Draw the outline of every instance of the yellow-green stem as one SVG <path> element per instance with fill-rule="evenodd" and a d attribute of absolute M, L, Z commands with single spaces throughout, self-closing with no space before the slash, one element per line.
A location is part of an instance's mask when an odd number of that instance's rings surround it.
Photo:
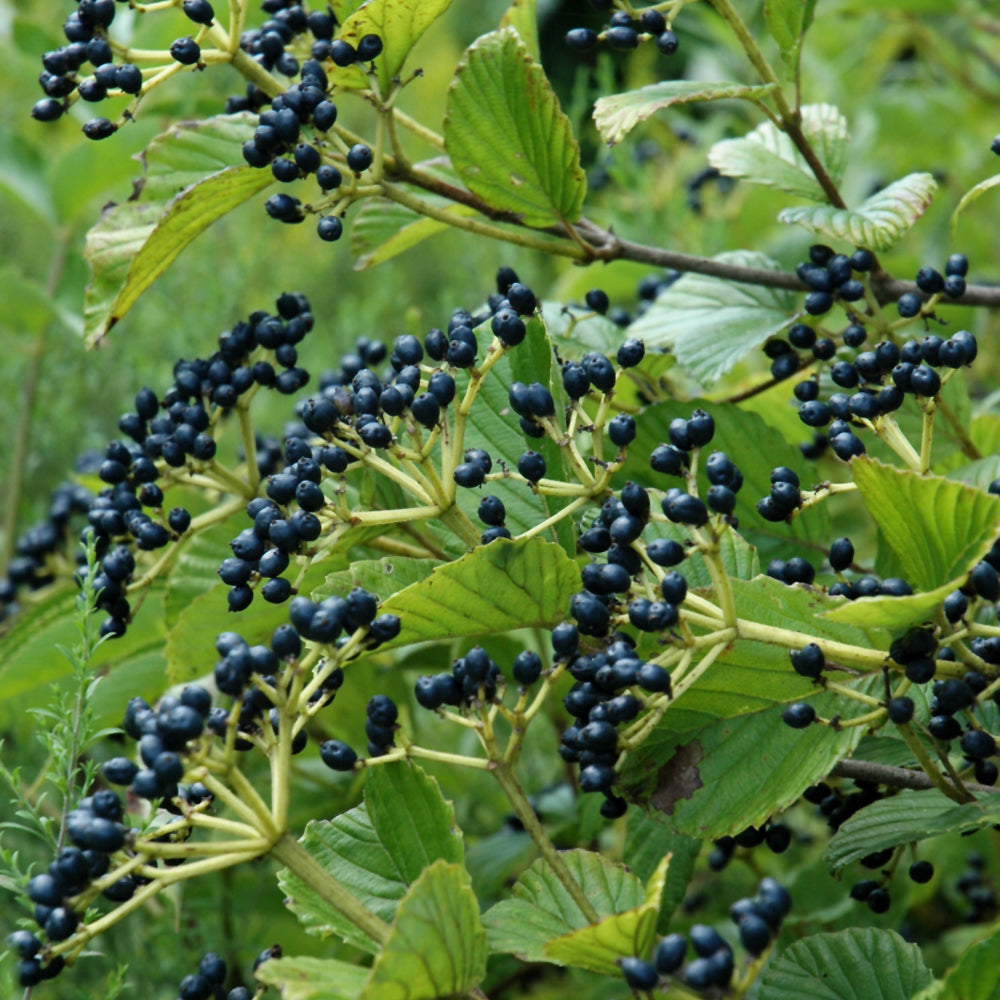
<path fill-rule="evenodd" d="M 514 774 L 505 763 L 498 763 L 491 772 L 505 793 L 515 813 L 552 870 L 590 924 L 598 924 L 600 917 L 588 898 L 583 888 L 575 879 L 542 827 L 536 814 Z"/>
<path fill-rule="evenodd" d="M 927 776 L 944 795 L 956 802 L 963 803 L 970 801 L 973 797 L 961 786 L 957 788 L 947 781 L 936 764 L 932 759 L 910 723 L 897 726 L 897 730 Z"/>
<path fill-rule="evenodd" d="M 353 896 L 351 892 L 325 869 L 319 863 L 298 841 L 286 833 L 273 847 L 271 854 L 277 861 L 285 866 L 304 882 L 326 902 L 352 923 L 377 945 L 384 945 L 389 936 L 389 926 Z"/>

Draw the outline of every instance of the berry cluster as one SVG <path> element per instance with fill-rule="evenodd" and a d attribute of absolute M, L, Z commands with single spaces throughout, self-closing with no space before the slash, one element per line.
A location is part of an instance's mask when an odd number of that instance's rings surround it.
<path fill-rule="evenodd" d="M 108 37 L 108 30 L 114 19 L 117 9 L 114 0 L 80 0 L 75 11 L 68 15 L 63 25 L 66 44 L 43 55 L 39 83 L 46 96 L 35 104 L 31 113 L 36 120 L 50 122 L 61 118 L 73 101 L 80 100 L 96 104 L 113 95 L 140 95 L 143 85 L 143 74 L 139 67 L 127 62 L 115 64 L 115 52 Z M 93 139 L 105 138 L 115 132 L 116 126 L 107 118 L 94 118 L 84 126 L 84 134 Z M 198 0 L 185 0 L 185 10 L 193 3 L 198 6 Z M 94 69 L 91 75 L 86 75 L 83 70 L 89 65 Z"/>
<path fill-rule="evenodd" d="M 553 651 L 558 661 L 563 661 L 575 682 L 562 702 L 575 721 L 562 733 L 560 754 L 565 761 L 580 765 L 579 788 L 584 792 L 600 792 L 606 797 L 600 811 L 608 820 L 624 815 L 628 803 L 611 792 L 616 780 L 615 768 L 619 751 L 619 726 L 632 721 L 647 707 L 669 697 L 671 686 L 670 674 L 665 668 L 640 657 L 630 637 L 619 632 L 602 652 L 586 653 L 578 650 L 579 634 L 574 626 L 566 624 L 556 628 L 552 635 Z"/>
<path fill-rule="evenodd" d="M 635 991 L 650 991 L 660 986 L 663 977 L 677 976 L 684 985 L 697 991 L 724 990 L 729 987 L 735 967 L 733 948 L 714 927 L 703 924 L 694 924 L 687 935 L 672 933 L 659 940 L 651 961 L 636 957 L 620 959 L 619 964 L 627 984 Z M 740 942 L 750 956 L 757 958 L 766 951 L 791 909 L 792 901 L 788 890 L 771 877 L 761 879 L 756 897 L 741 899 L 732 904 L 729 913 L 739 932 Z M 696 957 L 686 962 L 689 945 Z"/>
<path fill-rule="evenodd" d="M 184 977 L 179 985 L 177 1000 L 250 1000 L 250 991 L 244 987 L 237 987 L 227 993 L 224 988 L 227 972 L 227 964 L 217 953 L 209 952 L 202 956 L 197 971 Z"/>
<path fill-rule="evenodd" d="M 491 703 L 496 699 L 504 681 L 500 669 L 483 648 L 478 646 L 454 661 L 451 671 L 430 675 L 420 675 L 415 684 L 415 698 L 423 708 L 434 711 L 447 706 L 458 708 Z M 513 666 L 513 677 L 521 684 L 527 686 L 539 678 L 542 666 L 537 654 L 525 651 L 518 655 Z"/>
<path fill-rule="evenodd" d="M 865 283 L 852 275 L 869 272 L 874 259 L 868 250 L 857 250 L 850 258 L 820 244 L 810 248 L 810 260 L 797 266 L 798 276 L 812 289 L 805 298 L 804 310 L 812 317 L 821 317 L 839 300 L 848 312 L 850 323 L 836 335 L 818 326 L 818 321 L 793 323 L 783 338 L 771 338 L 763 348 L 771 363 L 771 375 L 778 380 L 789 378 L 804 367 L 816 365 L 814 373 L 793 387 L 800 420 L 815 432 L 813 441 L 801 447 L 805 457 L 816 458 L 828 447 L 843 461 L 865 453 L 865 444 L 856 432 L 862 427 L 878 429 L 878 422 L 900 408 L 908 394 L 922 401 L 938 396 L 951 371 L 973 363 L 979 350 L 974 336 L 963 329 L 946 340 L 934 334 L 900 343 L 896 331 L 914 317 L 933 318 L 933 308 L 942 294 L 954 298 L 964 293 L 968 263 L 964 255 L 952 255 L 946 266 L 947 279 L 933 268 L 923 267 L 917 275 L 917 285 L 931 296 L 926 304 L 917 293 L 904 293 L 897 302 L 901 321 L 891 324 L 878 314 L 862 315 L 850 306 L 867 294 Z M 864 349 L 873 325 L 882 337 L 874 346 Z M 833 391 L 821 398 L 831 382 Z"/>
<path fill-rule="evenodd" d="M 617 10 L 611 14 L 607 25 L 600 33 L 588 27 L 578 27 L 570 29 L 565 36 L 566 45 L 575 52 L 588 52 L 603 43 L 615 51 L 632 51 L 644 42 L 653 40 L 659 52 L 665 55 L 673 55 L 677 50 L 679 42 L 677 35 L 670 28 L 664 15 L 654 7 L 649 7 L 634 17 L 629 11 Z M 591 6 L 600 11 L 609 11 L 612 7 L 612 0 L 590 0 Z"/>
<path fill-rule="evenodd" d="M 82 799 L 67 817 L 66 830 L 72 844 L 61 849 L 45 871 L 32 877 L 27 883 L 26 894 L 34 905 L 33 917 L 49 944 L 64 941 L 74 935 L 85 907 L 80 905 L 78 898 L 93 881 L 100 879 L 109 871 L 112 856 L 123 848 L 126 842 L 127 829 L 123 822 L 123 805 L 115 791 L 103 789 Z M 18 930 L 8 938 L 8 945 L 19 955 L 18 978 L 21 985 L 28 987 L 57 975 L 66 964 L 62 955 L 48 956 L 45 947 L 37 935 L 27 930 Z M 108 885 L 104 890 L 105 897 L 116 902 L 129 899 L 134 892 L 135 880 L 127 876 Z"/>
<path fill-rule="evenodd" d="M 95 586 L 100 592 L 98 604 L 109 613 L 101 633 L 124 634 L 131 611 L 125 594 L 136 565 L 131 545 L 140 550 L 155 550 L 182 536 L 191 526 L 190 512 L 178 506 L 164 516 L 164 490 L 158 480 L 170 485 L 170 471 L 211 473 L 215 466 L 217 428 L 228 412 L 241 405 L 260 387 L 273 388 L 286 395 L 298 391 L 308 379 L 308 373 L 297 365 L 297 343 L 312 329 L 313 317 L 304 295 L 284 293 L 277 301 L 278 315 L 258 311 L 219 337 L 219 349 L 207 358 L 178 361 L 174 368 L 174 382 L 160 400 L 150 388 L 142 388 L 135 398 L 135 410 L 121 415 L 119 428 L 132 442 L 111 441 L 97 472 L 107 485 L 90 504 L 87 516 L 102 559 Z M 284 370 L 276 372 L 272 360 Z"/>
<path fill-rule="evenodd" d="M 82 485 L 64 482 L 52 492 L 46 516 L 20 534 L 15 542 L 14 553 L 6 568 L 6 573 L 0 579 L 0 623 L 17 611 L 19 593 L 35 591 L 52 583 L 56 578 L 60 565 L 64 564 L 72 539 L 72 519 L 87 514 L 93 502 L 93 495 Z M 77 567 L 85 564 L 85 553 L 77 548 Z"/>
<path fill-rule="evenodd" d="M 67 815 L 66 830 L 72 846 L 63 847 L 47 871 L 28 881 L 26 895 L 35 905 L 34 918 L 49 943 L 65 941 L 74 934 L 83 912 L 100 894 L 114 903 L 126 902 L 155 875 L 158 857 L 169 867 L 197 854 L 178 852 L 178 842 L 190 835 L 192 818 L 209 812 L 215 799 L 210 772 L 230 769 L 229 754 L 256 746 L 269 751 L 278 744 L 283 725 L 292 726 L 287 752 L 300 753 L 307 744 L 306 724 L 319 709 L 331 702 L 343 682 L 342 664 L 399 632 L 399 620 L 391 615 L 376 616 L 376 598 L 357 587 L 346 599 L 330 598 L 318 606 L 303 598 L 293 602 L 293 618 L 317 645 L 307 652 L 295 624 L 277 627 L 269 645 L 250 646 L 237 632 L 218 635 L 214 683 L 220 694 L 231 697 L 230 707 L 214 706 L 211 691 L 195 683 L 162 698 L 154 709 L 141 696 L 130 699 L 122 722 L 125 734 L 137 742 L 138 763 L 126 755 L 105 761 L 101 774 L 109 785 L 126 787 L 132 800 L 145 799 L 182 819 L 144 834 L 127 826 L 123 801 L 112 788 L 103 788 L 82 799 Z M 21 955 L 20 980 L 28 986 L 56 974 L 63 964 L 61 955 L 42 965 L 46 949 L 34 933 L 20 931 L 10 945 Z M 369 701 L 366 729 L 371 756 L 381 755 L 392 745 L 397 709 L 391 699 L 378 694 Z M 223 967 L 211 973 L 205 964 L 180 993 L 186 999 L 217 996 L 226 973 Z M 348 746 L 329 741 L 320 748 L 323 761 L 340 770 L 352 768 L 356 758 Z M 312 670 L 304 687 L 301 666 L 307 654 Z M 341 629 L 348 629 L 352 635 L 337 642 Z"/>
<path fill-rule="evenodd" d="M 792 837 L 792 828 L 785 823 L 770 821 L 759 827 L 750 827 L 733 837 L 727 836 L 715 840 L 708 857 L 708 866 L 713 871 L 722 871 L 729 863 L 738 849 L 750 850 L 763 844 L 776 854 L 784 853 L 791 845 Z"/>
<path fill-rule="evenodd" d="M 140 697 L 133 697 L 127 705 L 123 723 L 124 732 L 137 742 L 142 769 L 128 757 L 114 757 L 103 765 L 103 775 L 110 784 L 127 786 L 130 794 L 138 798 L 153 800 L 165 799 L 169 802 L 178 796 L 194 804 L 210 797 L 204 786 L 197 783 L 179 788 L 185 772 L 184 756 L 188 753 L 189 744 L 199 739 L 212 718 L 212 696 L 207 689 L 199 685 L 189 685 L 178 695 L 165 695 L 154 710 Z"/>
<path fill-rule="evenodd" d="M 307 12 L 300 4 L 285 4 L 261 28 L 243 33 L 240 46 L 266 67 L 298 81 L 270 100 L 253 86 L 248 87 L 247 96 L 229 99 L 227 111 L 249 110 L 260 113 L 253 137 L 242 145 L 245 163 L 257 169 L 270 169 L 277 181 L 287 185 L 312 175 L 319 188 L 318 201 L 304 206 L 300 198 L 282 191 L 269 197 L 265 206 L 268 216 L 284 223 L 301 223 L 307 213 L 318 214 L 317 233 L 326 242 L 338 241 L 343 231 L 342 217 L 350 199 L 337 208 L 344 176 L 328 155 L 334 148 L 342 153 L 347 167 L 357 178 L 373 164 L 373 149 L 361 142 L 342 150 L 340 139 L 330 134 L 337 120 L 338 108 L 331 99 L 331 89 L 323 63 L 330 62 L 341 68 L 372 61 L 382 53 L 383 41 L 376 33 L 363 36 L 354 47 L 346 40 L 332 38 L 336 22 L 330 12 Z M 302 63 L 285 48 L 306 30 L 312 34 L 311 57 Z"/>

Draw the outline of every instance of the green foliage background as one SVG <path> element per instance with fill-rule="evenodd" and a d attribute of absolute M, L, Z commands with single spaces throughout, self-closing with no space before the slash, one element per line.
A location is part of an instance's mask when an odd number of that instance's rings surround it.
<path fill-rule="evenodd" d="M 217 334 L 252 309 L 267 308 L 282 289 L 302 290 L 311 298 L 319 329 L 304 351 L 303 364 L 317 374 L 360 334 L 385 340 L 445 322 L 452 307 L 479 305 L 490 291 L 496 266 L 509 263 L 546 298 L 579 299 L 589 287 L 604 287 L 617 305 L 634 306 L 635 284 L 649 269 L 626 262 L 584 270 L 456 233 L 439 236 L 420 251 L 369 271 L 354 272 L 346 244 L 321 245 L 307 227 L 272 224 L 256 199 L 202 236 L 94 353 L 83 349 L 80 314 L 88 273 L 81 255 L 84 236 L 106 203 L 127 198 L 140 166 L 131 158 L 171 121 L 213 115 L 241 84 L 234 73 L 189 74 L 145 103 L 135 124 L 103 144 L 87 143 L 79 134 L 80 116 L 44 128 L 30 119 L 41 52 L 59 45 L 61 21 L 73 4 L 56 0 L 0 0 L 0 293 L 0 424 L 0 516 L 3 547 L 43 509 L 47 492 L 67 475 L 80 451 L 103 446 L 140 385 L 163 386 L 173 360 L 205 351 Z M 1000 123 L 1000 44 L 975 28 L 981 4 L 951 0 L 820 0 L 803 59 L 804 101 L 834 103 L 848 119 L 852 140 L 844 191 L 848 201 L 860 200 L 880 185 L 915 170 L 932 171 L 941 183 L 933 207 L 888 262 L 893 274 L 908 278 L 922 263 L 940 267 L 949 252 L 966 252 L 975 282 L 1000 282 L 994 225 L 981 225 L 974 210 L 958 224 L 959 243 L 952 245 L 948 217 L 964 191 L 996 170 L 988 146 Z M 591 186 L 586 213 L 634 240 L 706 256 L 742 246 L 765 252 L 790 269 L 811 242 L 804 233 L 774 221 L 788 197 L 759 187 L 704 185 L 699 212 L 692 209 L 687 182 L 706 165 L 707 148 L 719 138 L 744 134 L 757 121 L 745 105 L 675 108 L 642 125 L 614 150 L 604 148 L 588 118 L 594 98 L 663 78 L 741 79 L 744 65 L 718 23 L 696 4 L 681 20 L 682 50 L 669 60 L 646 48 L 634 56 L 571 57 L 560 42 L 567 28 L 596 21 L 585 2 L 539 3 L 543 62 L 580 137 Z M 236 947 L 236 940 L 281 941 L 290 952 L 331 954 L 330 945 L 305 936 L 284 909 L 268 865 L 185 886 L 161 911 L 122 923 L 101 944 L 113 956 L 136 956 L 130 982 L 147 997 L 167 999 L 200 949 Z M 447 85 L 464 46 L 497 24 L 506 6 L 503 0 L 459 0 L 421 42 L 413 61 L 425 74 L 402 99 L 431 124 L 440 122 Z M 444 794 L 456 800 L 472 856 L 495 864 L 476 868 L 481 897 L 498 888 L 524 852 L 524 842 L 504 823 L 503 802 L 495 788 L 441 771 Z M 822 874 L 822 863 L 805 855 L 793 878 L 800 898 L 820 900 L 793 932 L 848 926 L 857 914 Z M 38 689 L 0 705 L 0 732 L 26 765 L 38 763 L 27 708 L 50 695 Z M 332 816 L 357 797 L 357 787 L 337 782 L 313 760 L 300 764 L 299 815 L 312 815 L 315 796 L 326 796 Z M 100 996 L 101 964 L 94 961 L 50 987 L 46 995 L 63 998 Z M 797 440 L 800 435 L 785 387 L 755 400 L 762 417 Z M 935 853 L 940 869 L 959 871 L 964 853 L 979 844 L 995 879 L 1000 870 L 986 832 Z M 996 335 L 996 318 L 984 311 L 951 309 L 952 329 L 967 326 L 988 345 Z M 564 808 L 568 841 L 597 828 L 593 817 L 552 800 L 548 816 Z M 964 944 L 972 929 L 943 939 L 926 954 L 939 971 Z M 714 393 L 720 398 L 738 393 L 764 362 L 738 367 Z M 166 16 L 136 30 L 166 44 L 182 31 L 180 13 L 173 34 Z M 753 890 L 755 874 L 741 869 L 727 873 L 727 899 Z M 559 768 L 540 758 L 531 777 L 536 788 L 558 780 Z M 994 351 L 973 376 L 988 390 L 999 374 Z M 14 996 L 10 961 L 0 966 L 0 992 Z M 699 873 L 688 897 L 713 890 L 706 874 Z M 284 399 L 273 400 L 272 425 L 285 418 Z M 108 694 L 109 718 L 120 710 L 119 688 Z M 225 955 L 246 970 L 247 954 Z M 997 193 L 979 203 L 993 210 Z M 921 889 L 911 889 L 919 911 Z"/>

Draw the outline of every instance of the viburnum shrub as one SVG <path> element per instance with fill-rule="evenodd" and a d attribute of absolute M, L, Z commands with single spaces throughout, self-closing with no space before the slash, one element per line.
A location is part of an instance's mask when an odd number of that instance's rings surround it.
<path fill-rule="evenodd" d="M 399 95 L 428 86 L 410 52 L 454 0 L 376 0 L 332 4 L 83 0 L 68 7 L 60 45 L 44 54 L 33 118 L 109 144 L 185 73 L 242 75 L 245 87 L 217 116 L 172 124 L 149 145 L 133 199 L 108 207 L 89 235 L 85 337 L 101 343 L 197 235 L 246 201 L 255 207 L 253 247 L 267 254 L 269 227 L 310 222 L 299 251 L 386 261 L 448 226 L 497 248 L 493 274 L 463 274 L 464 295 L 421 334 L 364 331 L 316 376 L 299 355 L 349 318 L 313 312 L 310 290 L 246 288 L 244 316 L 125 402 L 116 437 L 52 494 L 45 517 L 18 536 L 1 585 L 0 678 L 25 675 L 46 638 L 75 622 L 79 638 L 47 676 L 69 681 L 36 716 L 48 761 L 8 745 L 3 887 L 11 892 L 8 979 L 26 994 L 75 996 L 74 977 L 100 964 L 104 997 L 156 992 L 144 965 L 170 967 L 180 999 L 382 1000 L 512 996 L 815 997 L 943 998 L 992 995 L 1000 986 L 994 885 L 1000 689 L 1000 423 L 984 321 L 963 307 L 1000 305 L 1000 290 L 969 278 L 996 266 L 945 248 L 908 279 L 893 274 L 893 254 L 929 206 L 938 182 L 928 171 L 889 178 L 855 198 L 846 117 L 830 103 L 803 103 L 817 0 L 562 3 L 562 51 L 610 87 L 609 59 L 632 88 L 598 97 L 592 118 L 605 144 L 628 144 L 640 123 L 682 114 L 710 139 L 706 169 L 688 185 L 693 214 L 706 212 L 703 187 L 770 186 L 791 242 L 764 251 L 737 248 L 709 257 L 633 240 L 583 214 L 589 188 L 575 131 L 542 67 L 535 3 L 519 0 L 463 53 L 449 86 L 443 125 L 401 111 Z M 579 302 L 555 304 L 529 271 L 504 264 L 505 244 L 585 265 L 626 261 L 654 268 L 627 309 L 594 282 Z M 166 905 L 199 928 L 188 953 L 160 934 L 138 940 L 158 961 L 116 947 L 123 922 L 153 927 Z M 184 910 L 222 882 L 227 918 Z M 247 913 L 231 906 L 233 880 L 249 869 L 256 880 Z M 681 63 L 688 32 L 717 62 Z M 152 21 L 175 39 L 160 49 L 137 41 Z M 955 197 L 953 223 L 997 178 Z M 594 169 L 590 185 L 613 188 L 622 171 Z M 259 413 L 285 395 L 285 424 Z M 132 967 L 109 972 L 99 949 Z"/>

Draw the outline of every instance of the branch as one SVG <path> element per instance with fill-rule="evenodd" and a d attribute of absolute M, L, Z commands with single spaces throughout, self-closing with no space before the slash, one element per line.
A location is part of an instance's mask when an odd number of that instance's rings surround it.
<path fill-rule="evenodd" d="M 833 776 L 868 782 L 874 784 L 917 790 L 928 790 L 936 786 L 923 771 L 850 759 L 845 759 L 836 764 L 832 772 Z M 972 782 L 963 782 L 963 789 L 978 794 L 1000 794 L 1000 788 Z"/>
<path fill-rule="evenodd" d="M 745 284 L 804 292 L 809 290 L 794 272 L 744 266 L 630 241 L 584 218 L 575 225 L 576 234 L 585 241 L 583 246 L 592 261 L 626 260 L 686 273 L 697 273 Z M 388 171 L 394 178 L 473 209 L 490 219 L 527 228 L 519 216 L 490 206 L 472 193 L 415 169 Z M 905 293 L 923 294 L 912 281 L 900 280 L 883 272 L 870 278 L 870 288 L 880 304 L 896 301 Z M 949 301 L 956 304 L 1000 308 L 1000 286 L 969 284 L 963 296 Z M 569 231 L 561 226 L 534 230 L 564 240 L 572 240 Z M 454 224 L 449 217 L 441 220 Z"/>

